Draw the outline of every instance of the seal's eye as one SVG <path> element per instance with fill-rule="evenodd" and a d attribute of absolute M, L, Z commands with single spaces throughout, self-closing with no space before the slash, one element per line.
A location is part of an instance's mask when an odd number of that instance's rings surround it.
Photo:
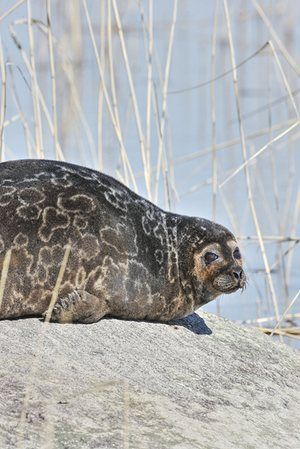
<path fill-rule="evenodd" d="M 239 248 L 236 248 L 233 253 L 234 258 L 237 259 L 241 259 L 241 254 Z"/>
<path fill-rule="evenodd" d="M 207 252 L 206 254 L 205 252 L 204 258 L 206 265 L 208 265 L 218 259 L 218 255 L 212 252 Z"/>

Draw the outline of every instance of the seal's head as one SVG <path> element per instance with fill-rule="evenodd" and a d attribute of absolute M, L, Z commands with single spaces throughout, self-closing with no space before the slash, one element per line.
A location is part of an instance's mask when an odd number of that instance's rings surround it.
<path fill-rule="evenodd" d="M 216 223 L 202 219 L 185 217 L 187 221 L 183 220 L 178 228 L 180 237 L 179 244 L 179 268 L 183 286 L 188 286 L 191 290 L 197 304 L 202 305 L 214 299 L 222 293 L 231 293 L 244 288 L 246 284 L 246 278 L 243 268 L 242 257 L 236 240 L 233 234 L 226 228 Z"/>
<path fill-rule="evenodd" d="M 246 278 L 243 270 L 241 254 L 235 239 L 229 237 L 228 239 L 220 240 L 209 244 L 194 252 L 194 273 L 195 278 L 205 284 L 207 289 L 211 291 L 215 290 L 216 295 L 223 293 L 231 293 L 245 286 Z"/>

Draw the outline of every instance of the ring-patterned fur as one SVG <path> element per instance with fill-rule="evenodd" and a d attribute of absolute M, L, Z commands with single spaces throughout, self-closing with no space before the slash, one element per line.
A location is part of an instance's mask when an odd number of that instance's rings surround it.
<path fill-rule="evenodd" d="M 226 228 L 204 219 L 187 217 L 166 212 L 141 197 L 111 177 L 90 169 L 62 162 L 41 160 L 21 160 L 0 163 L 0 271 L 7 251 L 12 250 L 9 268 L 0 311 L 0 318 L 40 316 L 47 310 L 67 245 L 72 247 L 60 288 L 59 297 L 51 318 L 56 321 L 93 322 L 106 315 L 130 319 L 166 320 L 185 316 L 215 297 L 194 273 L 193 252 L 212 242 L 222 243 L 235 238 Z"/>

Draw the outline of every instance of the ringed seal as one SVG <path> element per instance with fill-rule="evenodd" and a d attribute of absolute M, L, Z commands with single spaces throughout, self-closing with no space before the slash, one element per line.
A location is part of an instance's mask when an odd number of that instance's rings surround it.
<path fill-rule="evenodd" d="M 242 259 L 234 235 L 223 226 L 202 218 L 189 217 L 164 211 L 135 193 L 111 177 L 90 169 L 63 162 L 44 160 L 19 160 L 0 163 L 0 271 L 7 251 L 11 250 L 10 264 L 0 306 L 0 319 L 34 316 L 42 316 L 48 309 L 67 244 L 71 249 L 60 287 L 59 296 L 52 313 L 51 321 L 91 323 L 99 320 L 106 315 L 127 319 L 137 319 L 165 321 L 186 316 L 223 293 L 231 293 L 245 286 L 246 278 L 242 268 Z"/>

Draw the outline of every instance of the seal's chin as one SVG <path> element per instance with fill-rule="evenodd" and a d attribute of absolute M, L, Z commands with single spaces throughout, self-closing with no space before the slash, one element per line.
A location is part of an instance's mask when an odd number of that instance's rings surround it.
<path fill-rule="evenodd" d="M 240 285 L 236 285 L 238 286 L 230 287 L 225 287 L 225 286 L 221 288 L 220 287 L 216 289 L 221 293 L 230 294 L 235 292 L 242 288 Z"/>

